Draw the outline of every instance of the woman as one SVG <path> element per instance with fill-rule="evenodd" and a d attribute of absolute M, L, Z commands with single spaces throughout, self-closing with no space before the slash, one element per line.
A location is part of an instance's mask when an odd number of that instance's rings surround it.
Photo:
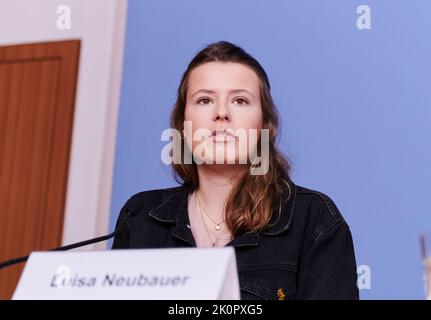
<path fill-rule="evenodd" d="M 182 78 L 171 118 L 171 127 L 181 133 L 181 161 L 172 164 L 179 187 L 141 192 L 130 198 L 123 207 L 117 222 L 118 234 L 115 238 L 113 248 L 214 247 L 233 246 L 236 252 L 242 299 L 357 299 L 356 266 L 351 234 L 348 226 L 333 201 L 323 193 L 295 185 L 289 177 L 289 164 L 276 147 L 278 120 L 276 110 L 270 94 L 270 86 L 266 73 L 259 63 L 242 49 L 228 42 L 221 41 L 210 45 L 198 53 L 189 65 Z M 193 155 L 189 164 L 184 159 L 187 152 Z M 186 130 L 186 123 L 192 125 Z"/>

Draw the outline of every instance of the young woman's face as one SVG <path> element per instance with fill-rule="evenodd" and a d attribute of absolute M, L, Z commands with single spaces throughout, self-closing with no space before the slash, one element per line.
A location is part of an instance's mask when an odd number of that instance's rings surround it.
<path fill-rule="evenodd" d="M 186 140 L 194 155 L 204 161 L 231 163 L 240 159 L 247 159 L 250 149 L 256 147 L 257 141 L 250 136 L 251 129 L 255 129 L 258 139 L 262 125 L 262 111 L 259 88 L 260 80 L 254 71 L 246 65 L 230 62 L 209 62 L 194 68 L 189 77 L 185 111 L 185 121 L 191 121 L 193 137 L 198 137 L 198 141 L 192 141 L 190 136 L 186 136 Z M 213 153 L 202 152 L 202 147 L 204 143 Z M 247 133 L 244 141 L 243 133 Z"/>

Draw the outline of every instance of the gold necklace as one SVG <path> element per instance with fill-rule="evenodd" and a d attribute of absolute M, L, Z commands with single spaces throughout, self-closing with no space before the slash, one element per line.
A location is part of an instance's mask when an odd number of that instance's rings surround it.
<path fill-rule="evenodd" d="M 212 245 L 210 246 L 215 247 L 216 241 L 213 241 L 213 240 L 210 235 L 209 231 L 203 218 L 203 216 L 202 211 L 200 206 L 199 205 L 199 210 L 201 214 L 201 219 L 207 234 L 209 240 Z M 198 208 L 197 200 L 196 193 L 195 194 L 195 207 Z"/>
<path fill-rule="evenodd" d="M 212 244 L 212 245 L 210 246 L 215 247 L 217 241 L 222 240 L 232 240 L 232 237 L 220 239 L 217 236 L 214 242 L 207 227 L 207 225 L 203 217 L 202 209 L 200 205 L 199 206 L 199 210 L 201 214 L 201 219 L 207 234 L 208 238 Z M 197 200 L 196 193 L 195 192 L 195 206 L 197 209 L 198 205 L 196 201 Z"/>
<path fill-rule="evenodd" d="M 200 210 L 204 212 L 207 217 L 215 224 L 215 229 L 216 231 L 220 231 L 221 229 L 220 225 L 225 223 L 225 222 L 224 218 L 220 223 L 218 223 L 204 210 L 202 205 L 197 196 L 197 193 L 195 193 L 195 198 L 199 204 Z"/>

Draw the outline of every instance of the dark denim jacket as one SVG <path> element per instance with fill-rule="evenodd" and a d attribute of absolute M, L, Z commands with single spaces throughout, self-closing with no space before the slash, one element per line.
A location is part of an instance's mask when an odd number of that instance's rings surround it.
<path fill-rule="evenodd" d="M 277 218 L 278 208 L 266 229 L 259 232 L 242 234 L 226 245 L 235 247 L 242 299 L 358 299 L 356 264 L 351 233 L 348 226 L 333 201 L 325 194 L 296 185 L 289 180 L 290 188 L 286 188 L 286 196 L 282 208 L 280 218 Z M 137 194 L 130 198 L 123 207 L 117 222 L 117 227 L 122 225 L 113 243 L 113 249 L 132 248 L 144 248 L 189 247 L 196 246 L 189 224 L 187 209 L 187 198 L 190 190 L 184 183 L 182 186 L 166 189 L 145 191 Z M 129 215 L 125 225 L 121 223 Z"/>

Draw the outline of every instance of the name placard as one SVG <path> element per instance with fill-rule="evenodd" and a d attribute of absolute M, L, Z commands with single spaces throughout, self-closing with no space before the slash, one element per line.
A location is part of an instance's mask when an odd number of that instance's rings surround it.
<path fill-rule="evenodd" d="M 234 248 L 230 247 L 217 248 L 139 249 L 128 250 L 55 252 L 35 252 L 30 255 L 14 294 L 13 299 L 123 299 L 161 299 L 165 300 L 180 299 L 188 300 L 193 299 L 203 300 L 208 299 L 240 299 L 239 287 L 235 253 Z"/>

